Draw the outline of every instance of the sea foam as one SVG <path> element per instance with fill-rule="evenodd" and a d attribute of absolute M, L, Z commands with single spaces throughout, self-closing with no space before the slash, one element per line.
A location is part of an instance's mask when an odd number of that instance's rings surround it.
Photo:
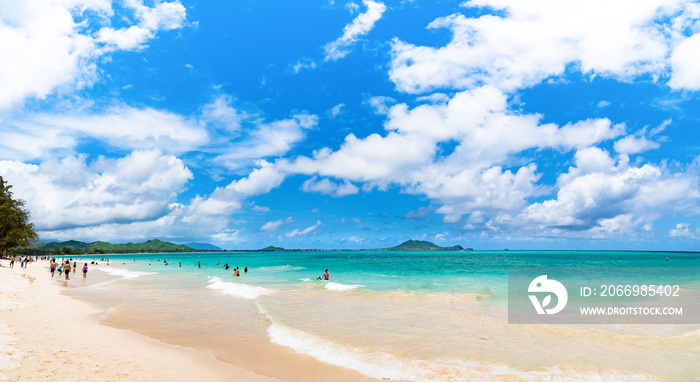
<path fill-rule="evenodd" d="M 209 281 L 207 288 L 218 290 L 225 294 L 231 295 L 236 297 L 253 300 L 257 298 L 261 295 L 268 295 L 273 292 L 263 287 L 225 281 L 218 277 L 212 277 Z"/>
<path fill-rule="evenodd" d="M 270 322 L 267 332 L 271 342 L 291 349 L 296 352 L 310 356 L 322 362 L 354 370 L 370 378 L 424 382 L 467 380 L 492 381 L 513 380 L 545 380 L 578 381 L 600 380 L 613 381 L 651 381 L 656 380 L 647 375 L 610 372 L 604 373 L 585 371 L 563 370 L 556 367 L 535 371 L 524 371 L 505 365 L 491 365 L 459 360 L 439 360 L 401 359 L 385 352 L 371 352 L 339 344 L 304 331 L 286 326 L 275 321 L 260 304 L 256 303 L 260 314 L 264 315 Z"/>
<path fill-rule="evenodd" d="M 122 268 L 97 267 L 97 269 L 112 275 L 119 276 L 126 279 L 132 279 L 147 275 L 158 274 L 155 272 L 146 272 L 132 271 Z"/>
<path fill-rule="evenodd" d="M 350 285 L 332 282 L 329 282 L 325 284 L 325 288 L 329 290 L 336 291 L 345 291 L 354 290 L 358 288 L 365 286 L 363 285 Z"/>

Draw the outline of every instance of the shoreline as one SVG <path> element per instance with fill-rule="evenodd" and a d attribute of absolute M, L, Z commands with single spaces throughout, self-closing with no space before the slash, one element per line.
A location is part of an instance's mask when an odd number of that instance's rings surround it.
<path fill-rule="evenodd" d="M 248 382 L 272 382 L 280 379 L 258 375 L 251 371 L 216 359 L 212 354 L 190 348 L 167 344 L 131 331 L 102 325 L 98 320 L 107 312 L 87 302 L 72 298 L 61 293 L 62 288 L 68 287 L 67 283 L 62 283 L 57 274 L 53 279 L 49 276 L 47 267 L 41 262 L 33 262 L 26 268 L 8 267 L 9 260 L 0 260 L 0 274 L 4 284 L 0 292 L 0 352 L 9 355 L 0 361 L 0 381 L 31 381 L 35 380 L 58 381 L 127 381 L 140 380 L 163 381 L 224 381 L 233 379 Z M 77 271 L 72 277 L 83 277 Z"/>

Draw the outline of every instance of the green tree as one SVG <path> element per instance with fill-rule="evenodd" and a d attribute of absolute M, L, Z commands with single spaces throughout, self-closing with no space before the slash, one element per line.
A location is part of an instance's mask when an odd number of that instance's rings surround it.
<path fill-rule="evenodd" d="M 38 240 L 38 235 L 35 233 L 33 224 L 29 222 L 29 211 L 24 207 L 25 203 L 23 200 L 16 200 L 12 198 L 11 186 L 0 176 L 0 255 L 6 256 L 8 249 L 16 247 L 29 247 L 34 241 Z"/>

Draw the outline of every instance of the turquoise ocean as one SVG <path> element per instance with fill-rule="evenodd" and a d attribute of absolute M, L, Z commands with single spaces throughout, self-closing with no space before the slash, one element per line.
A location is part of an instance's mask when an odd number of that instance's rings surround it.
<path fill-rule="evenodd" d="M 700 267 L 700 253 L 595 251 L 291 251 L 109 255 L 109 262 L 101 255 L 76 258 L 80 266 L 87 261 L 90 270 L 85 281 L 77 274 L 66 287 L 67 294 L 102 306 L 105 310 L 102 323 L 134 331 L 161 341 L 209 352 L 218 358 L 265 375 L 293 381 L 378 379 L 422 381 L 654 380 L 671 381 L 700 380 L 700 325 L 582 325 L 508 325 L 508 267 L 581 267 L 581 277 L 595 279 L 596 274 L 585 270 L 598 267 L 632 267 L 643 268 Z M 682 280 L 694 290 L 700 290 L 700 280 Z M 331 281 L 316 280 L 328 268 Z M 240 267 L 240 277 L 231 276 L 235 267 Z"/>

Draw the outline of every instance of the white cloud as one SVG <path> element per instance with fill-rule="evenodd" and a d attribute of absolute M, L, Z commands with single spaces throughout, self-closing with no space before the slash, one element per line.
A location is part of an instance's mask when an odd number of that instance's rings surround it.
<path fill-rule="evenodd" d="M 331 108 L 330 113 L 331 117 L 335 118 L 336 117 L 342 112 L 342 110 L 345 106 L 345 104 L 344 103 L 340 103 Z"/>
<path fill-rule="evenodd" d="M 155 150 L 134 153 L 119 160 L 101 158 L 86 166 L 84 157 L 69 157 L 60 162 L 50 161 L 43 163 L 34 170 L 32 166 L 8 161 L 0 162 L 0 175 L 16 184 L 21 184 L 19 195 L 26 199 L 42 239 L 62 240 L 66 239 L 109 240 L 164 238 L 192 238 L 224 244 L 239 243 L 247 240 L 242 229 L 231 227 L 233 215 L 241 210 L 245 200 L 252 196 L 268 192 L 283 181 L 285 175 L 276 170 L 271 164 L 263 161 L 247 176 L 232 182 L 227 187 L 218 187 L 208 196 L 198 195 L 185 205 L 174 201 L 192 175 L 180 160 L 170 155 L 163 155 L 159 160 Z M 261 227 L 263 231 L 276 230 L 275 221 Z M 294 222 L 290 219 L 280 221 L 285 225 Z"/>
<path fill-rule="evenodd" d="M 175 153 L 182 153 L 198 147 L 209 141 L 209 135 L 205 127 L 197 121 L 188 119 L 180 115 L 165 111 L 161 111 L 149 108 L 138 109 L 123 105 L 118 105 L 96 114 L 77 113 L 29 115 L 27 120 L 16 123 L 21 128 L 26 126 L 30 129 L 34 126 L 62 131 L 64 135 L 74 137 L 78 139 L 86 137 L 99 139 L 115 147 L 126 149 L 137 149 L 158 148 L 164 151 Z"/>
<path fill-rule="evenodd" d="M 635 154 L 650 150 L 660 148 L 660 143 L 649 140 L 645 137 L 641 137 L 629 135 L 615 142 L 614 147 L 615 151 L 622 154 Z"/>
<path fill-rule="evenodd" d="M 126 21 L 127 27 L 117 30 L 105 26 L 101 31 L 92 30 L 86 20 L 91 19 L 98 25 L 110 24 L 113 13 L 110 1 L 79 0 L 63 1 L 39 0 L 6 2 L 2 7 L 3 18 L 0 22 L 0 64 L 0 109 L 8 109 L 30 97 L 41 99 L 57 91 L 70 93 L 76 90 L 93 84 L 98 79 L 97 59 L 107 53 L 118 49 L 129 50 L 141 47 L 148 40 L 154 38 L 156 32 L 181 27 L 185 17 L 185 8 L 178 2 L 159 2 L 152 8 L 135 1 L 127 1 L 123 5 L 134 10 L 137 21 L 133 23 L 128 20 L 119 19 L 120 24 Z"/>
<path fill-rule="evenodd" d="M 510 91 L 533 85 L 549 77 L 562 75 L 573 64 L 575 69 L 587 74 L 611 76 L 625 80 L 644 73 L 662 74 L 667 70 L 667 57 L 675 42 L 683 37 L 674 29 L 678 19 L 688 17 L 682 12 L 689 2 L 664 0 L 592 1 L 576 1 L 538 0 L 525 2 L 516 0 L 475 0 L 464 3 L 464 7 L 479 7 L 487 13 L 475 18 L 457 14 L 437 19 L 428 28 L 449 28 L 453 34 L 452 40 L 445 46 L 437 48 L 415 45 L 396 39 L 392 43 L 392 60 L 390 76 L 400 90 L 412 93 L 419 93 L 442 87 L 465 89 L 488 84 Z M 682 64 L 676 65 L 684 78 L 692 77 L 691 61 L 684 54 L 691 51 L 694 44 L 691 40 L 685 50 L 682 44 L 674 54 Z M 494 10 L 503 12 L 497 15 L 492 14 Z"/>
<path fill-rule="evenodd" d="M 221 229 L 210 236 L 216 243 L 227 244 L 239 244 L 246 241 L 247 237 L 242 235 L 244 231 L 240 229 Z"/>
<path fill-rule="evenodd" d="M 317 65 L 316 64 L 313 60 L 306 58 L 305 59 L 298 61 L 294 64 L 292 68 L 295 74 L 298 73 L 303 70 L 307 69 L 311 70 L 316 69 Z"/>
<path fill-rule="evenodd" d="M 659 134 L 665 130 L 672 122 L 672 119 L 668 119 L 663 121 L 660 125 L 655 128 L 652 129 L 649 134 L 652 138 L 653 137 Z"/>
<path fill-rule="evenodd" d="M 277 162 L 279 168 L 284 171 L 337 178 L 358 182 L 366 182 L 384 189 L 388 184 L 399 184 L 409 192 L 423 195 L 449 203 L 460 202 L 469 206 L 478 199 L 478 205 L 503 205 L 511 208 L 522 203 L 524 199 L 540 192 L 533 184 L 539 177 L 534 166 L 527 165 L 515 171 L 501 169 L 514 156 L 525 150 L 550 148 L 565 151 L 585 147 L 619 136 L 625 130 L 623 125 L 612 125 L 608 119 L 595 119 L 576 122 L 559 127 L 554 124 L 539 124 L 540 115 L 522 114 L 508 110 L 507 99 L 503 93 L 491 86 L 457 93 L 448 103 L 424 104 L 411 109 L 405 104 L 398 104 L 389 109 L 385 128 L 390 131 L 384 136 L 373 134 L 361 139 L 349 134 L 339 149 L 334 152 L 326 148 L 318 150 L 310 157 L 298 157 L 291 161 L 284 159 Z M 312 180 L 306 186 L 309 191 L 314 184 L 317 192 L 331 192 L 331 183 Z M 441 143 L 453 143 L 454 149 L 439 155 L 438 148 Z M 484 187 L 493 187 L 494 192 L 484 192 Z M 509 201 L 505 203 L 506 194 Z"/>
<path fill-rule="evenodd" d="M 700 32 L 686 39 L 676 46 L 672 53 L 670 61 L 673 69 L 672 76 L 669 82 L 669 86 L 674 89 L 700 90 L 700 69 L 697 64 L 700 59 Z"/>
<path fill-rule="evenodd" d="M 685 202 L 699 199 L 697 180 L 693 175 L 675 174 L 664 172 L 661 168 L 648 164 L 637 167 L 630 166 L 622 157 L 616 165 L 610 166 L 613 160 L 600 158 L 590 161 L 590 155 L 577 155 L 576 160 L 577 166 L 570 168 L 568 173 L 561 175 L 557 183 L 559 189 L 556 199 L 548 200 L 530 205 L 514 220 L 504 217 L 500 223 L 528 226 L 539 231 L 562 234 L 581 232 L 607 233 L 628 232 L 634 229 L 646 230 L 645 226 L 662 214 L 682 207 Z M 601 149 L 588 149 L 584 151 L 597 150 L 602 153 Z"/>
<path fill-rule="evenodd" d="M 270 232 L 276 231 L 277 230 L 283 226 L 293 223 L 295 221 L 291 218 L 293 217 L 287 217 L 289 218 L 272 221 L 266 223 L 262 226 L 260 228 L 261 231 Z"/>
<path fill-rule="evenodd" d="M 342 36 L 336 40 L 327 44 L 324 48 L 326 52 L 325 60 L 338 60 L 350 53 L 350 47 L 362 36 L 367 34 L 373 29 L 374 25 L 381 17 L 386 8 L 385 4 L 369 0 L 363 0 L 363 4 L 367 7 L 367 10 L 359 15 L 349 24 L 345 26 Z"/>
<path fill-rule="evenodd" d="M 351 14 L 353 14 L 358 11 L 359 11 L 360 7 L 358 4 L 352 1 L 345 3 L 345 8 L 349 10 Z"/>
<path fill-rule="evenodd" d="M 32 212 L 32 219 L 38 230 L 55 230 L 131 221 L 154 220 L 167 214 L 168 208 L 192 177 L 192 173 L 186 168 L 181 160 L 171 155 L 164 154 L 157 150 L 141 150 L 117 159 L 99 158 L 88 164 L 85 156 L 70 156 L 60 160 L 51 159 L 36 165 L 7 161 L 0 161 L 0 174 L 12 185 L 17 197 L 26 200 L 28 209 Z"/>
<path fill-rule="evenodd" d="M 303 236 L 308 234 L 314 231 L 321 225 L 321 221 L 317 220 L 316 224 L 312 226 L 310 226 L 302 230 L 297 229 L 293 229 L 293 230 L 285 234 L 285 236 L 290 238 L 298 236 Z"/>
<path fill-rule="evenodd" d="M 648 226 L 665 209 L 682 208 L 697 201 L 699 195 L 697 182 L 690 174 L 669 172 L 661 167 L 649 164 L 631 167 L 626 155 L 657 146 L 642 136 L 647 135 L 646 128 L 630 138 L 621 138 L 614 146 L 620 158 L 612 158 L 608 152 L 595 146 L 625 134 L 624 124 L 613 124 L 607 119 L 590 119 L 561 125 L 540 123 L 541 116 L 510 110 L 505 93 L 493 87 L 485 86 L 455 94 L 446 102 L 429 103 L 410 108 L 405 104 L 394 105 L 387 112 L 386 135 L 372 134 L 362 139 L 349 134 L 338 150 L 319 149 L 312 156 L 278 160 L 276 164 L 281 171 L 313 175 L 301 187 L 305 191 L 333 194 L 339 185 L 325 177 L 360 183 L 367 192 L 373 187 L 384 189 L 390 185 L 398 185 L 403 192 L 425 196 L 436 204 L 435 212 L 442 215 L 445 223 L 457 223 L 466 215 L 469 229 L 528 233 L 536 235 L 563 232 L 568 235 L 586 231 L 597 236 L 617 235 Z M 574 152 L 575 167 L 561 175 L 555 186 L 539 185 L 541 175 L 534 163 L 512 165 L 522 153 L 532 150 L 556 150 L 562 153 Z M 557 198 L 532 204 L 532 198 L 548 194 L 557 189 Z M 654 129 L 649 136 L 657 135 L 670 121 Z M 438 150 L 445 142 L 452 147 L 445 151 Z"/>
<path fill-rule="evenodd" d="M 390 97 L 382 96 L 374 96 L 367 100 L 367 103 L 374 109 L 375 113 L 382 115 L 386 115 L 391 107 L 389 106 L 396 104 L 396 100 Z"/>
<path fill-rule="evenodd" d="M 234 181 L 227 186 L 226 189 L 245 196 L 250 196 L 268 193 L 268 192 L 282 183 L 286 176 L 283 172 L 279 171 L 275 166 L 268 162 L 262 160 L 258 162 L 259 168 L 253 170 L 247 177 Z"/>
<path fill-rule="evenodd" d="M 241 112 L 234 108 L 233 105 L 234 99 L 227 95 L 219 95 L 210 102 L 202 107 L 202 119 L 214 127 L 224 130 L 229 138 L 236 136 L 238 132 L 241 128 L 241 124 L 243 120 L 249 117 L 247 113 Z"/>
<path fill-rule="evenodd" d="M 356 194 L 359 192 L 359 188 L 347 181 L 341 184 L 337 184 L 326 178 L 319 180 L 314 176 L 304 182 L 301 189 L 305 192 L 315 192 L 328 195 L 335 197 L 341 197 Z"/>
<path fill-rule="evenodd" d="M 186 16 L 186 11 L 184 6 L 178 2 L 157 2 L 152 9 L 144 5 L 142 1 L 138 0 L 127 0 L 123 4 L 133 11 L 138 24 L 123 28 L 117 29 L 109 27 L 104 27 L 99 30 L 96 35 L 96 41 L 105 45 L 103 50 L 107 51 L 114 50 L 131 50 L 143 48 L 145 43 L 154 38 L 156 32 L 163 30 L 168 30 L 177 29 L 182 27 Z"/>
<path fill-rule="evenodd" d="M 185 220 L 193 221 L 201 217 L 210 217 L 219 219 L 222 222 L 227 222 L 230 215 L 239 211 L 242 207 L 244 200 L 252 196 L 267 193 L 281 184 L 285 178 L 285 174 L 280 172 L 270 163 L 261 160 L 258 164 L 259 167 L 251 171 L 246 177 L 233 181 L 225 187 L 218 187 L 207 197 L 197 196 L 191 201 L 190 205 L 186 207 L 187 211 Z"/>
<path fill-rule="evenodd" d="M 422 164 L 429 163 L 435 151 L 434 143 L 420 139 L 416 136 L 409 136 L 391 132 L 388 136 L 384 137 L 377 134 L 373 134 L 363 139 L 359 139 L 352 134 L 348 135 L 338 151 L 332 152 L 328 149 L 323 149 L 316 151 L 313 158 L 299 157 L 292 162 L 282 160 L 277 162 L 284 171 L 307 174 L 315 174 L 357 181 L 390 181 Z"/>
<path fill-rule="evenodd" d="M 0 143 L 2 150 L 2 159 L 9 159 L 23 161 L 41 158 L 47 158 L 53 155 L 60 157 L 73 154 L 73 150 L 78 144 L 78 137 L 65 129 L 55 127 L 51 128 L 34 124 L 20 124 L 9 122 L 2 123 L 0 120 L 0 132 L 2 136 Z"/>
<path fill-rule="evenodd" d="M 696 232 L 692 231 L 692 226 L 688 223 L 678 223 L 675 227 L 668 232 L 669 236 L 673 237 L 688 238 L 697 238 Z"/>
<path fill-rule="evenodd" d="M 354 243 L 359 244 L 365 241 L 366 240 L 362 237 L 358 236 L 351 236 L 345 239 L 346 241 Z"/>
<path fill-rule="evenodd" d="M 318 122 L 318 116 L 306 114 L 298 114 L 290 118 L 266 123 L 256 120 L 253 125 L 244 136 L 233 144 L 225 141 L 221 153 L 214 160 L 232 169 L 248 166 L 252 161 L 262 158 L 281 156 L 287 153 L 297 143 L 305 138 L 305 131 L 315 127 Z"/>

